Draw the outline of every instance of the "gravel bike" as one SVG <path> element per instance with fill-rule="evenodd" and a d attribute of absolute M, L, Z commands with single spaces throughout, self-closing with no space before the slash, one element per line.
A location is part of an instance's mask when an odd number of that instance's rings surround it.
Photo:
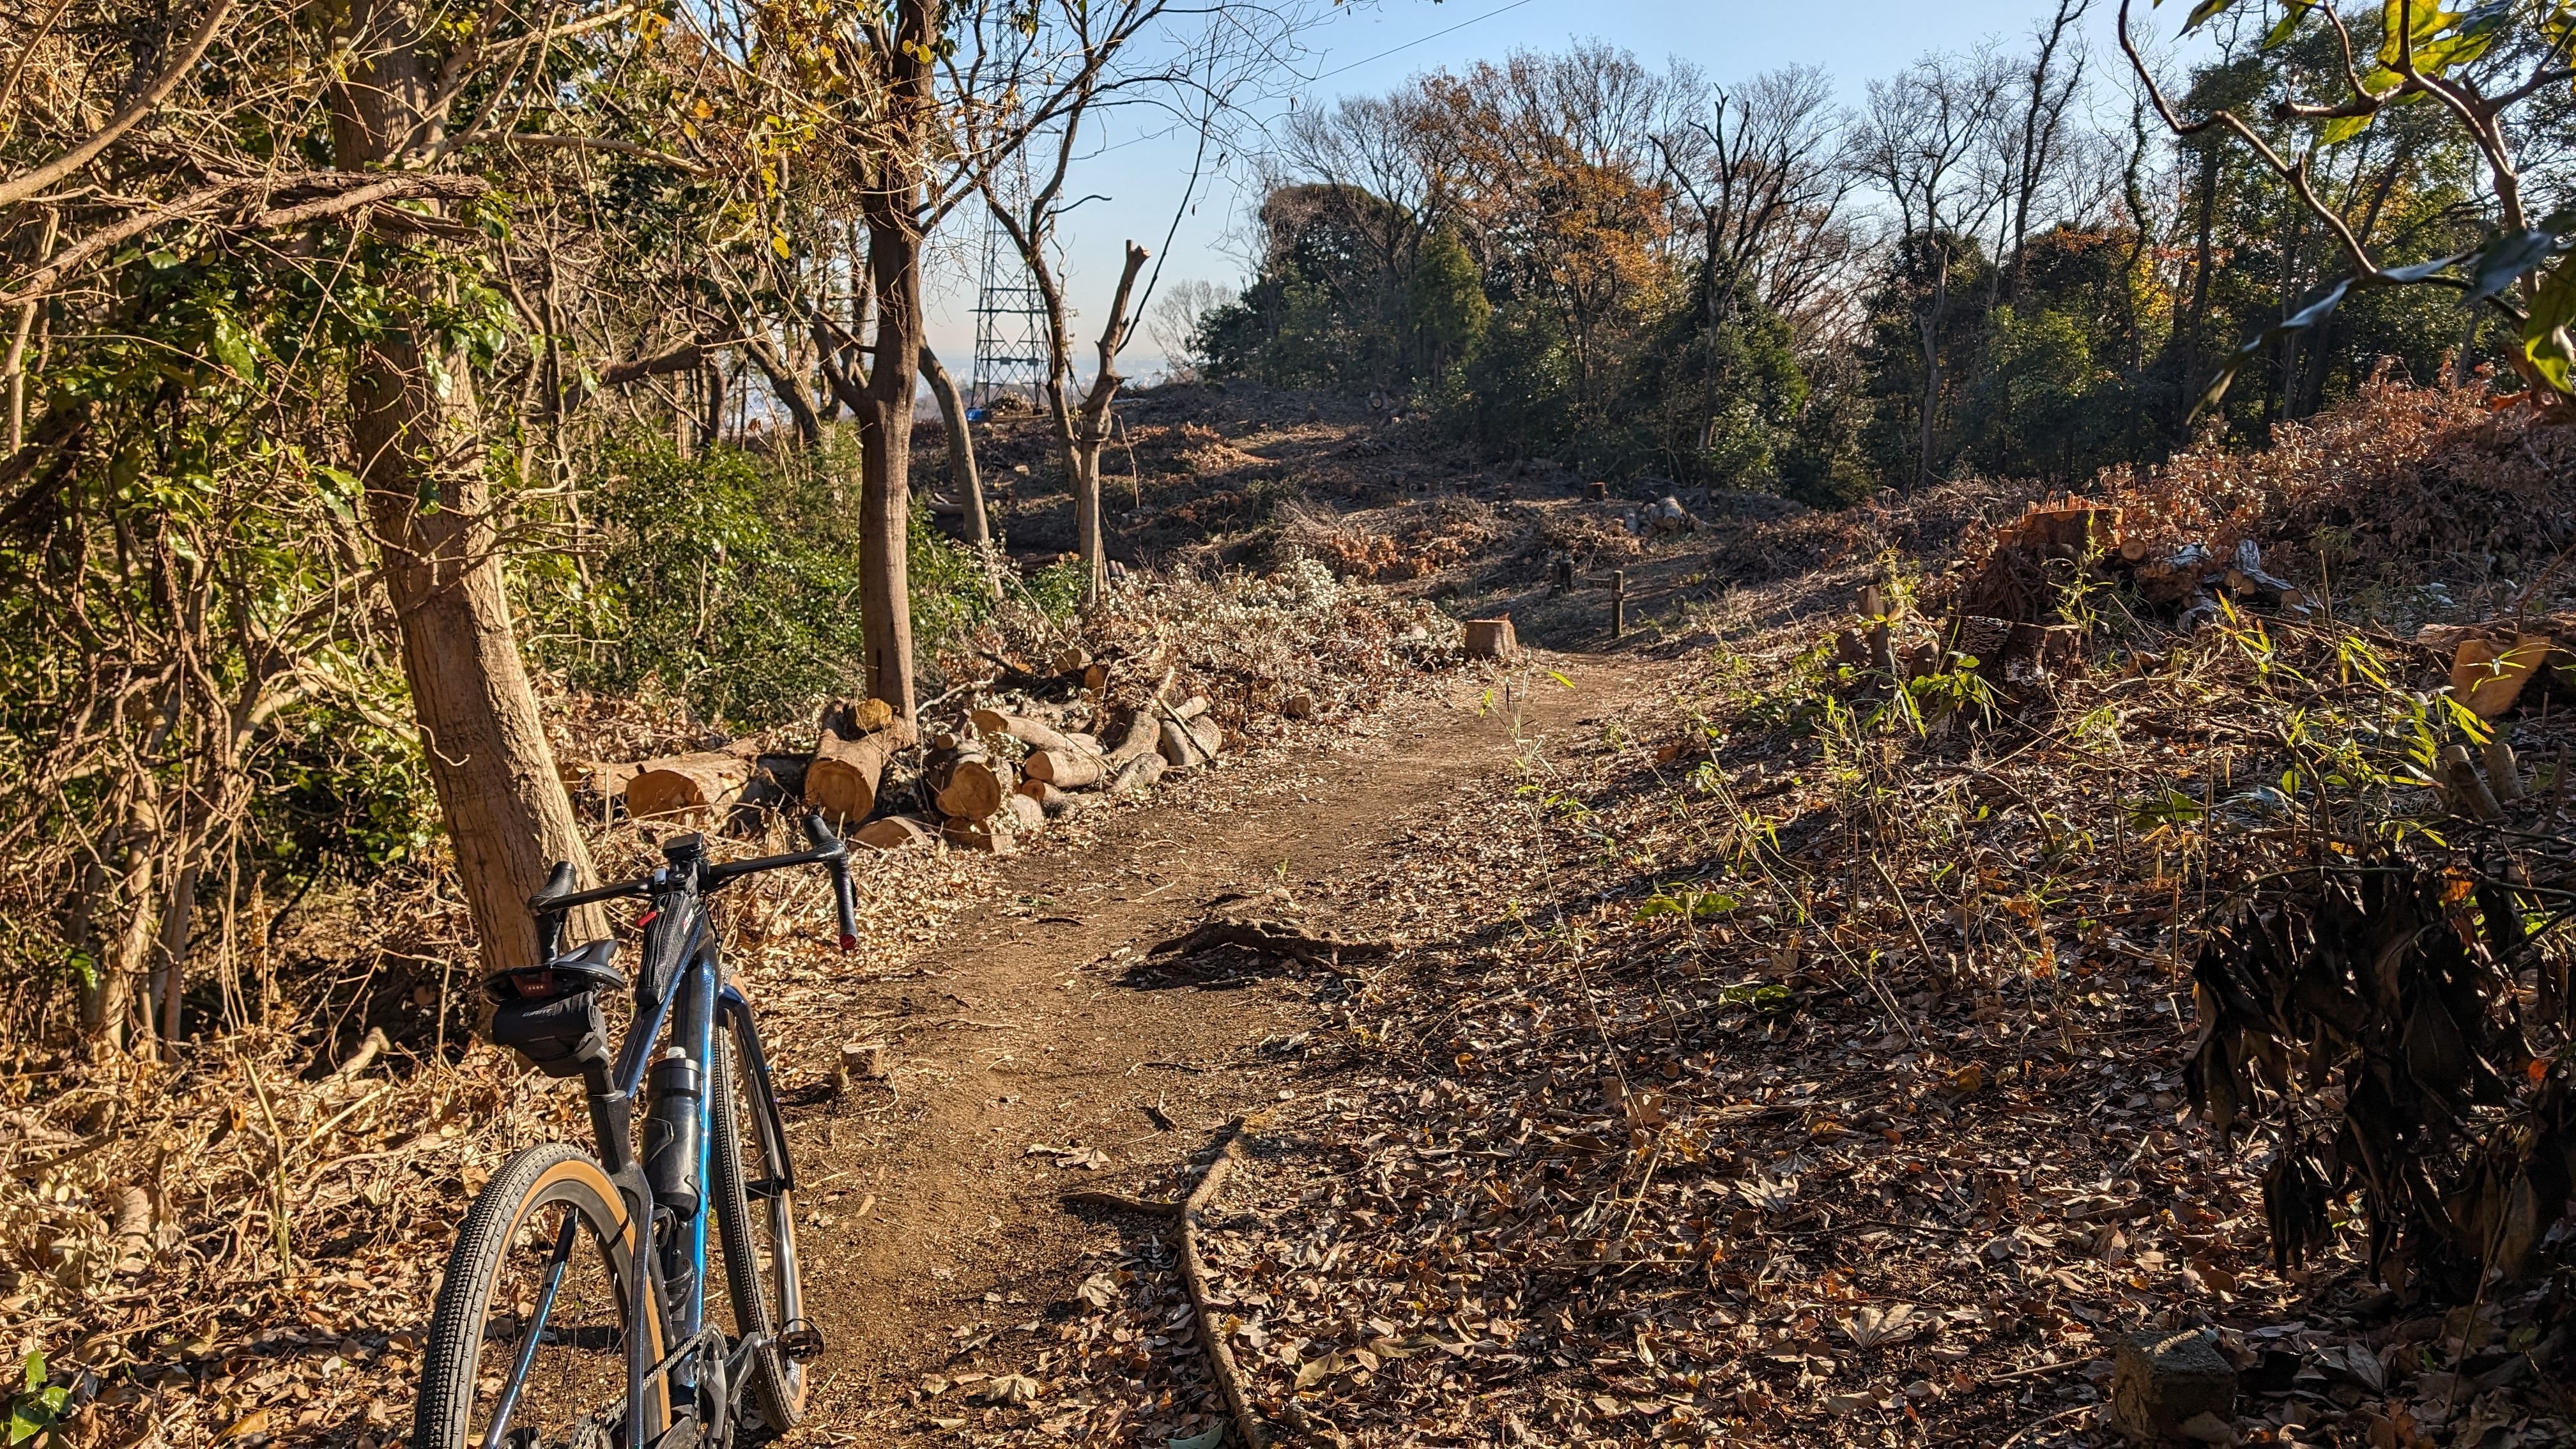
<path fill-rule="evenodd" d="M 854 903 L 846 846 L 814 815 L 805 851 L 721 864 L 709 860 L 703 836 L 683 835 L 662 847 L 666 863 L 641 879 L 579 891 L 569 863 L 559 863 L 534 899 L 542 964 L 496 973 L 484 984 L 495 1005 L 492 1034 L 551 1078 L 582 1078 L 597 1155 L 569 1142 L 535 1146 L 515 1155 L 475 1197 L 450 1255 L 433 1317 L 415 1406 L 414 1449 L 725 1449 L 753 1406 L 768 1429 L 784 1432 L 806 1413 L 808 1364 L 824 1350 L 821 1335 L 803 1315 L 794 1230 L 794 1178 L 768 1064 L 748 999 L 724 975 L 706 898 L 726 883 L 757 872 L 824 865 L 835 889 L 841 949 L 856 948 Z M 647 900 L 629 1029 L 612 1062 L 601 993 L 630 989 L 610 939 L 562 950 L 567 911 L 628 896 Z M 709 1226 L 719 1239 L 725 1273 L 710 1285 Z M 716 1308 L 729 1308 L 732 1336 L 716 1325 Z"/>

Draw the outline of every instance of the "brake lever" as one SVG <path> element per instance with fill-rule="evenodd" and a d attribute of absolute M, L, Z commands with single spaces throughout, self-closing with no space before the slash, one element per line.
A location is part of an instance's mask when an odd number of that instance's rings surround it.
<path fill-rule="evenodd" d="M 847 847 L 825 821 L 818 811 L 805 817 L 805 834 L 816 850 L 826 852 L 825 861 L 831 872 L 838 918 L 839 948 L 844 953 L 856 951 L 858 943 L 856 930 L 854 888 L 849 872 Z"/>

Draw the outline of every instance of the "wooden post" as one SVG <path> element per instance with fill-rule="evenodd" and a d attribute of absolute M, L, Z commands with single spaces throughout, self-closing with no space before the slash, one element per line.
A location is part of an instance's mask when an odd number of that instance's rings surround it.
<path fill-rule="evenodd" d="M 1606 501 L 1608 497 L 1606 480 L 1593 480 L 1588 487 L 1588 497 L 1590 501 Z"/>
<path fill-rule="evenodd" d="M 1577 586 L 1577 574 L 1573 559 L 1569 556 L 1556 559 L 1553 569 L 1552 593 L 1571 593 Z"/>
<path fill-rule="evenodd" d="M 1624 636 L 1626 593 L 1624 570 L 1613 570 L 1611 577 L 1612 594 L 1611 609 L 1611 636 L 1614 641 Z"/>

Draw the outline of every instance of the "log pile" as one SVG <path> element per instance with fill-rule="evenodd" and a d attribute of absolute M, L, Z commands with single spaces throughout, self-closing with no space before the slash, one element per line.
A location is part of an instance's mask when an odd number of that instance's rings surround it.
<path fill-rule="evenodd" d="M 736 804 L 797 800 L 869 848 L 892 850 L 933 838 L 962 849 L 1009 855 L 1025 838 L 1099 800 L 1145 794 L 1169 771 L 1207 768 L 1226 750 L 1226 738 L 1204 696 L 1170 700 L 1170 674 L 1132 710 L 1114 746 L 1067 723 L 1067 712 L 1096 707 L 1107 669 L 1077 649 L 1051 658 L 1051 673 L 999 659 L 1002 673 L 1043 687 L 1014 693 L 1026 701 L 1018 708 L 976 707 L 952 730 L 918 731 L 876 699 L 832 701 L 822 712 L 811 752 L 768 751 L 756 740 L 633 764 L 585 761 L 565 773 L 612 808 L 621 801 L 629 817 L 721 827 Z M 1044 693 L 1071 693 L 1072 705 L 1040 703 Z M 896 762 L 918 752 L 917 774 Z"/>

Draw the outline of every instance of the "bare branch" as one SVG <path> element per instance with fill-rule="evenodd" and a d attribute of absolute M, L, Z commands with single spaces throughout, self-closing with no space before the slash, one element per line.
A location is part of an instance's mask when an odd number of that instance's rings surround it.
<path fill-rule="evenodd" d="M 213 0 L 176 60 L 89 139 L 46 164 L 0 184 L 0 206 L 12 205 L 35 195 L 89 163 L 131 129 L 153 113 L 203 57 L 225 20 L 230 16 L 238 0 Z"/>

